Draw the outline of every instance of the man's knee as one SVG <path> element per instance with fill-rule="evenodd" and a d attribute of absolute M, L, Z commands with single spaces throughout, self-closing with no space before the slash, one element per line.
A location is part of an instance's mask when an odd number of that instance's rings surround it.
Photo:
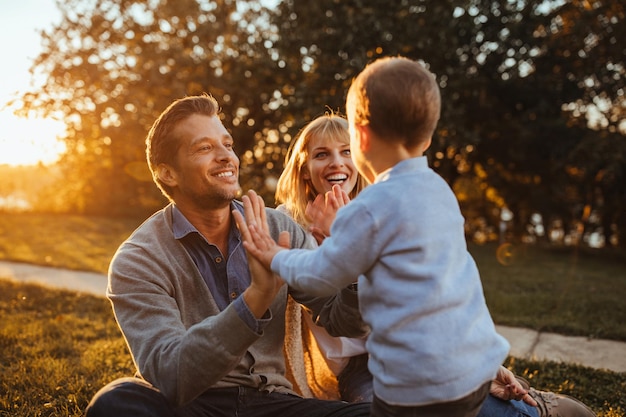
<path fill-rule="evenodd" d="M 89 404 L 85 413 L 87 417 L 109 416 L 113 415 L 121 417 L 130 416 L 147 416 L 170 417 L 174 415 L 173 410 L 163 395 L 154 387 L 145 381 L 138 378 L 129 377 L 118 379 L 108 384 L 98 391 Z"/>

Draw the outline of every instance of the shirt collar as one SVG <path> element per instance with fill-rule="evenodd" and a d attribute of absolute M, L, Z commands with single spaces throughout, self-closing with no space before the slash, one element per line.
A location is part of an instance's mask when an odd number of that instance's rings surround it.
<path fill-rule="evenodd" d="M 183 238 L 191 233 L 200 233 L 194 225 L 190 223 L 188 219 L 184 215 L 177 207 L 174 203 L 172 209 L 172 223 L 173 233 L 176 240 Z M 241 207 L 233 201 L 231 204 L 231 210 L 236 209 L 243 213 L 243 207 Z M 232 232 L 232 224 L 231 226 L 231 234 Z"/>
<path fill-rule="evenodd" d="M 390 168 L 384 171 L 378 175 L 375 179 L 374 183 L 382 182 L 388 180 L 392 176 L 403 173 L 428 168 L 428 163 L 426 155 L 417 157 L 406 159 L 399 162 Z"/>

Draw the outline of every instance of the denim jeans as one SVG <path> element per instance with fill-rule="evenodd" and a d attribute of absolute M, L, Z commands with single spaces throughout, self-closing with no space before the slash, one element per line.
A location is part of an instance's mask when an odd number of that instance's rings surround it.
<path fill-rule="evenodd" d="M 370 412 L 370 403 L 352 403 L 302 398 L 294 395 L 266 392 L 244 387 L 210 389 L 187 405 L 173 408 L 158 390 L 138 378 L 122 378 L 107 385 L 96 394 L 87 408 L 85 415 L 89 417 L 107 416 L 126 417 L 201 417 L 277 417 L 368 417 Z"/>
<path fill-rule="evenodd" d="M 341 371 L 337 377 L 339 394 L 341 399 L 348 402 L 371 402 L 373 397 L 373 379 L 368 367 L 368 353 L 363 354 L 351 357 L 345 368 Z"/>
<path fill-rule="evenodd" d="M 478 417 L 539 417 L 539 408 L 529 405 L 522 401 L 513 400 L 509 401 L 501 400 L 488 394 L 477 416 Z"/>

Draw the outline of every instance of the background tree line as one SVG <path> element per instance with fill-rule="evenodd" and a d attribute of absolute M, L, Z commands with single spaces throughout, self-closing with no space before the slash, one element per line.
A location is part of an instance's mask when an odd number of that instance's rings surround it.
<path fill-rule="evenodd" d="M 173 99 L 204 92 L 212 93 L 222 105 L 225 126 L 231 128 L 242 163 L 241 176 L 243 189 L 253 188 L 263 194 L 268 204 L 273 205 L 273 188 L 291 140 L 306 122 L 328 110 L 344 112 L 345 94 L 352 78 L 369 62 L 380 56 L 401 55 L 422 60 L 436 75 L 442 90 L 442 117 L 428 157 L 433 167 L 451 184 L 460 199 L 470 234 L 487 236 L 497 231 L 503 209 L 514 213 L 507 225 L 515 238 L 546 239 L 552 226 L 559 225 L 562 234 L 579 239 L 590 229 L 601 231 L 607 244 L 626 245 L 626 103 L 624 83 L 626 76 L 626 6 L 622 0 L 394 0 L 241 1 L 229 0 L 106 0 L 96 1 L 72 0 L 58 3 L 64 17 L 58 27 L 41 35 L 44 49 L 32 68 L 49 79 L 43 88 L 23 94 L 19 111 L 62 116 L 68 124 L 66 140 L 68 151 L 60 163 L 63 181 L 41 193 L 38 209 L 109 215 L 144 215 L 163 205 L 165 201 L 151 181 L 144 157 L 144 137 L 155 118 Z"/>

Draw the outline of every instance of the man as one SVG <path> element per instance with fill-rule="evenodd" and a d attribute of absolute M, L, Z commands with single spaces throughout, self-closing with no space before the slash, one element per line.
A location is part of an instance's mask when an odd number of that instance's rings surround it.
<path fill-rule="evenodd" d="M 267 272 L 255 261 L 247 259 L 231 210 L 244 211 L 236 199 L 240 192 L 238 177 L 239 161 L 233 149 L 233 140 L 218 116 L 218 104 L 212 96 L 202 95 L 175 100 L 156 120 L 146 139 L 148 160 L 155 182 L 172 203 L 148 219 L 120 246 L 111 263 L 107 296 L 111 301 L 117 322 L 127 342 L 137 370 L 137 377 L 114 381 L 99 391 L 86 410 L 87 416 L 113 415 L 118 416 L 304 416 L 311 417 L 368 416 L 370 403 L 355 404 L 302 398 L 296 395 L 286 377 L 283 355 L 284 319 L 288 290 L 280 278 Z M 364 332 L 355 291 L 346 288 L 333 297 L 316 298 L 290 291 L 292 297 L 312 310 L 320 323 L 337 332 L 359 335 Z M 278 240 L 280 231 L 289 231 L 291 240 L 282 244 L 293 247 L 312 248 L 304 231 L 286 216 L 269 208 L 266 213 L 269 232 Z"/>

